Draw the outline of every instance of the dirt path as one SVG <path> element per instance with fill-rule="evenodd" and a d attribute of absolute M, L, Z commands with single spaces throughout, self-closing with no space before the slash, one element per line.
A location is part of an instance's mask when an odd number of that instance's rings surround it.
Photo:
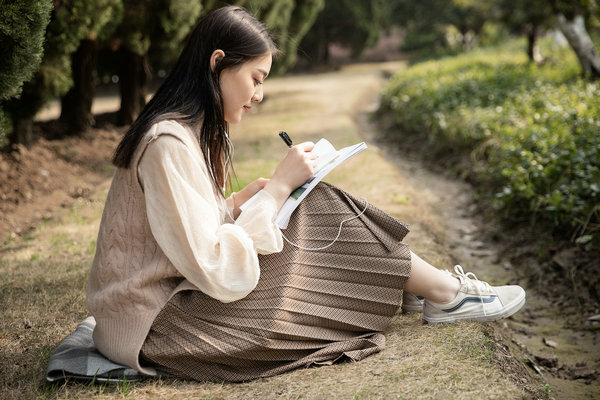
<path fill-rule="evenodd" d="M 235 165 L 238 181 L 242 185 L 258 176 L 268 176 L 286 150 L 276 133 L 280 130 L 287 130 L 296 142 L 327 137 L 337 148 L 365 140 L 370 148 L 336 169 L 327 180 L 359 196 L 410 225 L 411 231 L 407 241 L 416 252 L 435 265 L 447 269 L 459 262 L 482 278 L 498 283 L 514 280 L 509 265 L 502 263 L 493 244 L 485 242 L 468 187 L 428 172 L 415 160 L 393 152 L 393 148 L 378 139 L 374 125 L 368 118 L 385 73 L 404 67 L 398 63 L 347 66 L 339 72 L 269 79 L 265 85 L 266 100 L 241 124 L 232 128 L 231 136 L 235 146 Z M 527 355 L 511 340 L 511 326 L 521 326 L 515 341 L 531 348 L 541 339 L 536 318 L 539 308 L 531 308 L 523 318 L 492 324 L 464 323 L 446 326 L 423 326 L 418 315 L 397 315 L 387 335 L 387 349 L 359 363 L 344 363 L 330 367 L 300 370 L 280 376 L 237 385 L 183 383 L 168 381 L 139 384 L 126 391 L 136 398 L 302 398 L 306 399 L 329 398 L 538 398 L 544 395 L 544 382 L 550 381 L 551 395 L 577 393 L 553 382 L 547 373 L 543 379 L 520 360 Z M 84 298 L 85 281 L 95 247 L 95 236 L 109 180 L 106 161 L 119 136 L 114 131 L 99 130 L 87 142 L 74 140 L 49 145 L 76 167 L 58 192 L 65 192 L 72 201 L 53 201 L 50 196 L 38 200 L 35 193 L 12 211 L 13 221 L 20 221 L 18 214 L 37 202 L 44 204 L 43 222 L 28 230 L 21 227 L 0 249 L 0 306 L 7 311 L 0 322 L 1 370 L 10 371 L 0 378 L 0 391 L 7 393 L 7 398 L 29 398 L 32 392 L 48 394 L 48 388 L 40 388 L 39 381 L 52 350 L 87 314 Z M 124 389 L 102 390 L 86 387 L 55 388 L 58 397 L 92 397 L 100 392 L 107 397 L 123 397 Z M 35 170 L 55 171 L 50 167 L 38 165 Z M 85 188 L 69 195 L 69 188 Z M 556 352 L 563 348 L 562 338 L 559 342 Z M 573 381 L 584 390 L 585 383 Z"/>

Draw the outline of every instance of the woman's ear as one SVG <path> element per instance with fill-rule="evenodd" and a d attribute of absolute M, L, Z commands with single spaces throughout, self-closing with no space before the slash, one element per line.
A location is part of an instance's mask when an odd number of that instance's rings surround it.
<path fill-rule="evenodd" d="M 224 51 L 217 49 L 212 54 L 210 58 L 210 65 L 211 71 L 215 72 L 216 66 L 222 59 L 223 59 L 225 55 Z"/>

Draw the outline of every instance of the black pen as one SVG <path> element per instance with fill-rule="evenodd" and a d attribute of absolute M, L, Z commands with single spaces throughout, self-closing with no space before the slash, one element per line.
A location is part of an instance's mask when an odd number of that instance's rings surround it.
<path fill-rule="evenodd" d="M 293 144 L 291 139 L 285 131 L 281 131 L 280 133 L 279 131 L 279 135 L 288 147 L 292 147 Z"/>

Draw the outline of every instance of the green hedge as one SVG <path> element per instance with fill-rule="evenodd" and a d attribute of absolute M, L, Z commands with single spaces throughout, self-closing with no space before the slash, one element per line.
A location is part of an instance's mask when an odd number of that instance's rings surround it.
<path fill-rule="evenodd" d="M 551 226 L 563 238 L 577 237 L 579 242 L 597 246 L 600 241 L 600 83 L 580 80 L 577 60 L 569 48 L 559 48 L 546 42 L 542 53 L 551 55 L 541 67 L 527 61 L 521 42 L 513 42 L 500 48 L 487 48 L 453 57 L 417 64 L 396 74 L 381 94 L 380 113 L 390 115 L 398 135 L 415 134 L 425 138 L 436 152 L 444 151 L 470 155 L 471 165 L 482 193 L 496 209 L 503 212 L 505 217 L 534 220 Z"/>

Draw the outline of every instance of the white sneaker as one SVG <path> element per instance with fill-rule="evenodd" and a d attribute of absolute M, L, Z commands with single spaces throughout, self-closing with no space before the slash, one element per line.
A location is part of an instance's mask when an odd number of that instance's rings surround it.
<path fill-rule="evenodd" d="M 403 299 L 401 308 L 404 313 L 417 312 L 422 312 L 424 303 L 424 297 L 415 295 L 411 293 L 404 291 L 403 294 Z"/>
<path fill-rule="evenodd" d="M 424 322 L 432 324 L 463 320 L 484 322 L 505 318 L 519 311 L 525 303 L 526 293 L 521 287 L 516 285 L 491 287 L 487 282 L 478 280 L 474 274 L 470 272 L 465 274 L 461 266 L 457 265 L 453 276 L 460 280 L 460 289 L 455 299 L 447 304 L 437 303 L 424 299 L 423 318 Z"/>

